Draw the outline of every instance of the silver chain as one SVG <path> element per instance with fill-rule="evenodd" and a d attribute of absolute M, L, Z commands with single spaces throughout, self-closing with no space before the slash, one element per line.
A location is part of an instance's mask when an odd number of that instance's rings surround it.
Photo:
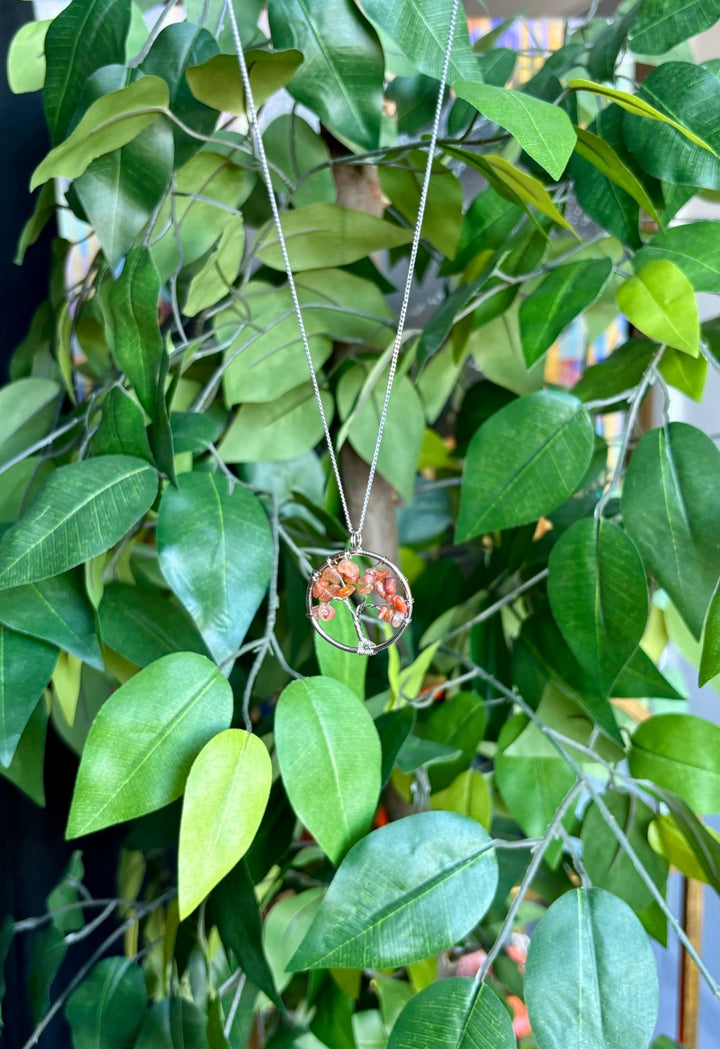
<path fill-rule="evenodd" d="M 442 70 L 417 216 L 413 236 L 405 286 L 391 358 L 384 400 L 380 416 L 376 441 L 357 530 L 353 526 L 316 374 L 292 270 L 268 163 L 261 134 L 248 71 L 232 1 L 225 5 L 229 17 L 241 75 L 255 151 L 267 191 L 292 301 L 322 423 L 326 442 L 342 505 L 352 548 L 361 547 L 361 537 L 369 504 L 404 331 L 420 240 L 439 128 L 459 5 L 459 0 L 453 0 Z"/>

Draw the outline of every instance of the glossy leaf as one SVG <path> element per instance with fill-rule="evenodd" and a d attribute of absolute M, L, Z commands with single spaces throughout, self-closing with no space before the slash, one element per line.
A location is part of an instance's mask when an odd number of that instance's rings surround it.
<path fill-rule="evenodd" d="M 44 763 L 48 715 L 44 696 L 38 703 L 30 717 L 17 745 L 12 761 L 7 768 L 0 762 L 0 775 L 26 794 L 34 803 L 41 807 L 45 806 Z M 0 977 L 0 991 L 2 987 L 2 977 Z"/>
<path fill-rule="evenodd" d="M 366 0 L 363 7 L 368 17 L 374 22 L 397 44 L 416 70 L 437 80 L 441 77 L 448 36 L 448 30 L 452 5 L 450 0 L 402 0 L 389 4 L 381 0 Z M 462 15 L 458 21 L 453 41 L 448 74 L 449 84 L 459 79 L 479 79 L 480 64 L 470 45 Z"/>
<path fill-rule="evenodd" d="M 378 459 L 378 470 L 399 492 L 407 502 L 411 499 L 424 431 L 424 415 L 420 401 L 409 378 L 395 378 L 387 415 L 383 441 Z M 346 425 L 343 430 L 353 448 L 365 462 L 372 462 L 385 394 L 387 373 L 373 376 L 374 384 L 363 367 L 357 366 L 347 370 L 340 381 L 337 391 L 338 412 Z M 365 384 L 369 378 L 371 383 L 368 389 Z"/>
<path fill-rule="evenodd" d="M 410 242 L 413 232 L 362 211 L 347 208 L 337 204 L 321 202 L 286 212 L 281 219 L 293 271 L 344 265 L 358 260 L 375 251 L 385 248 L 399 247 Z M 283 270 L 284 265 L 274 227 L 261 232 L 261 245 L 256 253 L 259 260 L 274 269 Z"/>
<path fill-rule="evenodd" d="M 318 910 L 323 894 L 323 889 L 313 888 L 291 896 L 286 896 L 278 900 L 268 914 L 264 924 L 264 944 L 268 959 L 278 991 L 282 992 L 292 979 L 291 973 L 286 969 L 288 963 L 306 934 Z"/>
<path fill-rule="evenodd" d="M 432 794 L 430 801 L 431 809 L 456 812 L 473 818 L 488 830 L 490 829 L 492 806 L 491 796 L 487 781 L 481 773 L 471 769 L 467 769 L 458 775 L 449 786 Z"/>
<path fill-rule="evenodd" d="M 623 13 L 622 17 L 616 17 L 600 32 L 594 37 L 587 64 L 588 71 L 595 81 L 613 81 L 618 57 L 626 42 L 628 33 L 635 21 L 640 0 L 635 4 Z"/>
<path fill-rule="evenodd" d="M 433 741 L 461 751 L 461 756 L 428 769 L 431 791 L 438 791 L 451 786 L 459 775 L 470 766 L 485 732 L 488 717 L 487 710 L 478 692 L 457 692 L 443 703 L 434 704 L 428 709 L 418 711 L 415 734 L 422 739 Z"/>
<path fill-rule="evenodd" d="M 720 17 L 715 0 L 687 0 L 680 6 L 672 0 L 645 0 L 640 6 L 637 18 L 631 32 L 632 49 L 637 53 L 647 55 L 662 55 L 678 44 L 711 27 Z"/>
<path fill-rule="evenodd" d="M 56 146 L 67 134 L 89 77 L 98 67 L 124 62 L 126 37 L 129 29 L 131 5 L 130 0 L 76 0 L 59 13 L 48 28 L 45 40 L 45 52 L 47 67 L 43 95 L 43 105 L 52 143 Z"/>
<path fill-rule="evenodd" d="M 53 672 L 58 656 L 57 649 L 50 645 L 0 625 L 0 761 L 5 767 L 9 766 L 22 735 Z"/>
<path fill-rule="evenodd" d="M 217 926 L 226 953 L 233 951 L 241 968 L 252 982 L 279 1006 L 279 998 L 263 945 L 263 931 L 253 884 L 249 876 L 246 863 L 242 861 L 230 872 L 214 890 L 208 904 L 211 915 Z"/>
<path fill-rule="evenodd" d="M 70 997 L 65 1008 L 65 1014 L 71 1029 L 74 1045 L 95 1045 L 115 1049 L 131 1049 L 147 1009 L 147 994 L 142 970 L 131 958 L 109 957 L 99 961 Z"/>
<path fill-rule="evenodd" d="M 337 872 L 309 930 L 289 964 L 289 969 L 328 968 L 393 968 L 432 956 L 461 940 L 481 920 L 492 900 L 497 883 L 497 862 L 490 838 L 477 821 L 449 812 L 423 812 L 393 822 L 371 833 L 352 848 Z"/>
<path fill-rule="evenodd" d="M 653 661 L 642 649 L 638 648 L 633 654 L 614 682 L 612 689 L 614 696 L 622 698 L 635 698 L 640 697 L 678 700 L 682 698 L 676 688 L 662 675 Z"/>
<path fill-rule="evenodd" d="M 613 893 L 638 912 L 653 902 L 653 897 L 645 882 L 639 875 L 622 846 L 618 842 L 595 803 L 591 802 L 584 815 L 582 832 L 583 862 L 593 885 Z M 603 796 L 605 804 L 629 840 L 633 849 L 653 881 L 663 893 L 668 874 L 668 866 L 649 845 L 648 830 L 655 813 L 634 795 L 610 791 Z"/>
<path fill-rule="evenodd" d="M 565 393 L 542 391 L 515 400 L 491 416 L 473 436 L 467 452 L 455 541 L 460 542 L 493 530 L 528 523 L 550 512 L 565 501 L 579 486 L 590 463 L 594 442 L 592 423 L 578 400 Z"/>
<path fill-rule="evenodd" d="M 692 286 L 682 271 L 673 263 L 663 259 L 647 261 L 638 270 L 635 276 L 626 280 L 617 290 L 617 305 L 629 321 L 644 334 L 657 341 L 669 345 L 695 357 L 699 355 L 699 320 L 696 300 Z"/>
<path fill-rule="evenodd" d="M 238 484 L 229 494 L 227 482 L 222 476 L 206 473 L 194 473 L 180 476 L 177 488 L 167 487 L 161 502 L 158 517 L 157 539 L 160 568 L 175 594 L 190 613 L 217 664 L 227 663 L 238 649 L 268 588 L 272 565 L 272 540 L 265 511 L 255 495 Z"/>
<path fill-rule="evenodd" d="M 715 833 L 703 824 L 685 802 L 672 791 L 653 784 L 649 791 L 667 805 L 677 828 L 691 849 L 695 859 L 700 865 L 704 873 L 704 880 L 720 893 L 720 844 Z"/>
<path fill-rule="evenodd" d="M 705 826 L 690 811 L 689 815 L 694 822 L 694 833 L 691 837 L 687 832 L 687 821 L 680 822 L 671 814 L 660 813 L 653 819 L 648 828 L 648 840 L 654 851 L 688 878 L 693 878 L 710 885 L 718 892 L 718 871 L 720 867 L 720 837 L 717 832 Z"/>
<path fill-rule="evenodd" d="M 303 55 L 303 62 L 288 86 L 293 97 L 319 116 L 322 123 L 342 141 L 364 150 L 377 148 L 379 141 L 384 63 L 382 50 L 376 34 L 355 5 L 348 0 L 338 0 L 330 6 L 322 0 L 271 0 L 267 12 L 274 47 L 295 48 Z"/>
<path fill-rule="evenodd" d="M 534 1037 L 540 1049 L 565 1049 L 568 1045 L 610 1049 L 623 1045 L 646 1049 L 652 1037 L 658 1009 L 658 981 L 654 957 L 641 924 L 627 905 L 603 888 L 573 889 L 555 901 L 538 924 L 532 936 L 524 976 L 525 999 Z"/>
<path fill-rule="evenodd" d="M 195 98 L 216 110 L 243 116 L 246 110 L 245 95 L 237 57 L 229 54 L 217 54 L 187 70 L 187 81 Z M 250 78 L 252 93 L 256 106 L 260 106 L 290 81 L 303 60 L 303 53 L 293 48 L 285 50 L 247 50 L 244 55 Z"/>
<path fill-rule="evenodd" d="M 618 104 L 611 104 L 599 111 L 587 132 L 598 139 L 585 139 L 579 128 L 576 149 L 569 166 L 578 203 L 592 220 L 619 240 L 636 250 L 642 243 L 639 231 L 640 205 L 637 192 L 628 192 L 632 183 L 625 176 L 625 171 L 642 186 L 640 172 L 626 145 L 623 131 L 624 111 Z M 658 208 L 654 206 L 655 212 L 660 216 Z M 614 158 L 609 155 L 611 150 Z"/>
<path fill-rule="evenodd" d="M 57 575 L 105 551 L 125 535 L 150 507 L 157 493 L 157 476 L 147 463 L 132 457 L 118 455 L 80 461 L 57 469 L 47 480 L 20 521 L 5 533 L 0 542 L 0 588 L 4 589 Z"/>
<path fill-rule="evenodd" d="M 114 582 L 105 586 L 97 614 L 103 642 L 126 659 L 138 666 L 143 667 L 168 654 L 183 651 L 207 654 L 205 646 L 188 614 L 173 597 L 151 587 L 135 586 Z"/>
<path fill-rule="evenodd" d="M 565 169 L 576 142 L 576 134 L 566 112 L 559 107 L 517 90 L 500 88 L 480 83 L 461 80 L 452 84 L 455 93 L 475 107 L 482 116 L 508 131 L 528 155 L 547 171 L 553 179 L 558 180 Z"/>
<path fill-rule="evenodd" d="M 661 259 L 673 262 L 687 277 L 695 291 L 717 292 L 720 287 L 720 260 L 717 249 L 717 227 L 715 222 L 705 220 L 672 227 L 658 233 L 634 256 L 633 264 L 637 269 L 649 261 Z"/>
<path fill-rule="evenodd" d="M 716 74 L 708 68 L 684 62 L 669 62 L 658 67 L 650 73 L 643 83 L 639 96 L 654 107 L 656 111 L 667 115 L 664 123 L 657 125 L 639 119 L 631 113 L 625 116 L 624 123 L 626 141 L 631 152 L 644 171 L 667 182 L 696 187 L 716 188 L 720 179 L 720 160 L 718 142 L 720 131 L 720 82 Z"/>
<path fill-rule="evenodd" d="M 131 384 L 141 404 L 151 418 L 156 418 L 159 397 L 162 393 L 159 387 L 161 364 L 165 349 L 158 322 L 158 302 L 160 294 L 160 278 L 149 250 L 145 247 L 137 247 L 129 254 L 125 261 L 121 275 L 111 286 L 108 296 L 114 356 Z"/>
<path fill-rule="evenodd" d="M 471 977 L 453 977 L 433 983 L 411 998 L 403 1009 L 393 1027 L 388 1043 L 389 1049 L 416 1049 L 420 1046 L 432 1045 L 434 1049 L 515 1049 L 516 1040 L 510 1015 L 506 1006 L 491 987 L 484 983 L 477 985 Z"/>
<path fill-rule="evenodd" d="M 353 844 L 367 832 L 372 823 L 380 790 L 381 747 L 372 719 L 355 693 L 339 682 L 323 677 L 311 677 L 293 682 L 282 691 L 275 713 L 275 742 L 283 781 L 294 810 L 316 840 L 336 865 Z"/>
<path fill-rule="evenodd" d="M 365 683 L 368 661 L 368 657 L 352 652 L 346 652 L 327 641 L 318 633 L 314 632 L 315 651 L 321 674 L 326 677 L 333 678 L 355 693 L 362 701 L 365 697 Z M 357 635 L 353 618 L 345 603 L 337 602 L 335 619 L 323 624 L 324 631 L 345 645 L 357 646 Z"/>
<path fill-rule="evenodd" d="M 120 387 L 113 387 L 102 401 L 102 413 L 98 427 L 92 439 L 92 449 L 97 456 L 117 454 L 129 455 L 152 462 L 152 457 L 146 429 L 145 419 L 141 407 Z"/>
<path fill-rule="evenodd" d="M 59 575 L 45 580 L 6 590 L 0 601 L 0 622 L 16 631 L 48 642 L 72 654 L 97 669 L 102 669 L 103 663 L 95 631 L 95 624 L 91 606 L 77 575 L 73 573 Z"/>
<path fill-rule="evenodd" d="M 179 843 L 178 866 L 179 911 L 181 920 L 191 913 L 220 881 L 232 870 L 248 849 L 258 829 L 267 805 L 272 777 L 271 761 L 266 747 L 258 737 L 239 729 L 229 729 L 213 737 L 205 746 L 193 763 L 185 787 Z"/>
<path fill-rule="evenodd" d="M 686 353 L 667 347 L 657 368 L 666 382 L 694 400 L 700 402 L 704 392 L 708 369 L 708 363 L 704 356 L 692 357 Z"/>
<path fill-rule="evenodd" d="M 643 184 L 623 161 L 608 141 L 598 135 L 576 126 L 577 141 L 574 148 L 577 155 L 591 164 L 601 174 L 623 190 L 660 225 L 660 220 L 654 205 Z"/>
<path fill-rule="evenodd" d="M 648 719 L 637 727 L 633 735 L 629 759 L 630 772 L 636 779 L 647 779 L 673 791 L 693 809 L 701 813 L 714 813 L 720 811 L 720 727 L 700 717 L 684 714 L 661 714 Z"/>
<path fill-rule="evenodd" d="M 702 649 L 698 679 L 701 687 L 720 673 L 720 581 L 716 586 L 709 603 L 703 626 L 702 641 Z"/>
<path fill-rule="evenodd" d="M 632 337 L 625 343 L 618 347 L 604 360 L 587 368 L 572 390 L 573 394 L 583 401 L 594 400 L 606 400 L 618 396 L 617 407 L 620 411 L 626 403 L 621 396 L 639 385 L 657 349 L 657 345 L 649 340 L 638 337 Z M 609 405 L 610 411 L 615 406 Z"/>
<path fill-rule="evenodd" d="M 671 423 L 668 427 L 653 430 L 643 437 L 635 449 L 627 469 L 622 497 L 623 520 L 628 533 L 638 547 L 647 569 L 667 592 L 695 637 L 699 638 L 704 617 L 715 585 L 720 554 L 720 454 L 708 437 L 695 428 L 683 423 Z"/>
<path fill-rule="evenodd" d="M 604 519 L 583 518 L 569 527 L 553 547 L 549 562 L 548 594 L 554 617 L 567 643 L 580 663 L 602 692 L 609 693 L 613 682 L 638 645 L 643 635 L 648 615 L 647 583 L 641 558 L 633 542 L 620 527 Z"/>
<path fill-rule="evenodd" d="M 154 1002 L 146 1014 L 133 1049 L 185 1049 L 190 1046 L 194 1049 L 209 1049 L 207 1038 L 207 1016 L 194 1002 L 180 996 L 173 996 Z"/>
<path fill-rule="evenodd" d="M 165 26 L 155 39 L 142 64 L 142 74 L 162 77 L 169 86 L 169 98 L 168 105 L 172 113 L 186 126 L 200 135 L 211 135 L 219 116 L 218 112 L 198 101 L 190 90 L 186 77 L 187 67 L 196 66 L 217 53 L 218 45 L 209 32 L 187 21 L 180 21 Z M 172 124 L 175 152 L 175 167 L 179 167 L 200 148 L 201 142 L 176 124 Z"/>
<path fill-rule="evenodd" d="M 168 103 L 168 89 L 165 81 L 157 77 L 146 76 L 126 87 L 102 97 L 92 104 L 69 136 L 46 155 L 33 173 L 31 180 L 31 191 L 53 177 L 77 178 L 97 158 L 122 147 L 138 135 L 164 112 Z"/>
<path fill-rule="evenodd" d="M 519 311 L 520 330 L 525 361 L 529 367 L 541 358 L 570 323 L 599 298 L 609 279 L 612 271 L 611 259 L 590 259 L 553 268 L 521 304 Z"/>
<path fill-rule="evenodd" d="M 261 404 L 246 404 L 241 406 L 219 445 L 218 450 L 224 461 L 230 463 L 276 462 L 294 459 L 316 446 L 323 439 L 323 428 L 311 383 L 308 381 L 273 401 Z M 330 394 L 326 391 L 322 399 L 328 423 L 332 418 L 334 405 Z"/>
<path fill-rule="evenodd" d="M 204 745 L 217 733 L 229 727 L 233 709 L 232 692 L 227 682 L 209 660 L 194 653 L 179 653 L 163 657 L 135 675 L 107 699 L 93 721 L 83 752 L 68 823 L 67 837 L 75 837 L 158 809 L 181 795 L 192 764 Z"/>
<path fill-rule="evenodd" d="M 60 385 L 53 380 L 32 376 L 6 384 L 0 391 L 0 464 L 5 463 L 45 434 L 51 425 L 52 404 L 60 392 Z"/>
<path fill-rule="evenodd" d="M 495 191 L 510 202 L 526 210 L 531 206 L 536 209 L 556 223 L 573 232 L 572 228 L 557 208 L 548 192 L 539 180 L 516 167 L 503 157 L 492 154 L 477 154 L 455 147 L 443 145 L 445 152 L 481 172 Z"/>
<path fill-rule="evenodd" d="M 165 191 L 173 168 L 174 153 L 172 128 L 166 120 L 156 120 L 124 146 L 97 158 L 81 176 L 75 180 L 73 188 L 90 223 L 94 228 L 110 266 L 114 269 L 132 247 L 137 236 L 147 223 Z M 127 87 L 130 75 L 125 66 L 117 64 L 99 69 L 89 80 L 84 97 L 95 99 L 109 92 Z"/>

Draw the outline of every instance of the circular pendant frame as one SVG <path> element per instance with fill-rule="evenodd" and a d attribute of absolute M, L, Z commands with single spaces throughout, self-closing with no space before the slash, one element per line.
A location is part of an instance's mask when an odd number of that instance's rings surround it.
<path fill-rule="evenodd" d="M 373 655 L 386 649 L 396 642 L 411 621 L 413 598 L 407 579 L 394 563 L 382 555 L 359 548 L 330 555 L 312 575 L 307 588 L 306 601 L 308 615 L 316 632 L 331 645 L 351 653 Z M 324 628 L 323 623 L 335 617 L 334 606 L 341 602 L 350 610 L 358 638 L 358 644 L 354 647 L 337 640 Z M 371 638 L 373 633 L 380 639 L 383 623 L 393 628 L 390 636 L 376 641 Z M 390 593 L 385 592 L 385 586 L 391 580 L 388 590 L 392 589 Z"/>

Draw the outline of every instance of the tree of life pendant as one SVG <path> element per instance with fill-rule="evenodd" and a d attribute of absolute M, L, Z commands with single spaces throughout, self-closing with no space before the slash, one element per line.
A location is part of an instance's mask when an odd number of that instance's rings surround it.
<path fill-rule="evenodd" d="M 376 654 L 393 644 L 405 630 L 411 619 L 413 600 L 408 582 L 405 577 L 391 561 L 381 555 L 358 548 L 329 556 L 320 568 L 313 573 L 307 589 L 307 611 L 316 632 L 332 645 L 349 652 L 367 655 Z M 352 644 L 332 634 L 331 627 L 324 626 L 334 620 L 341 605 L 348 609 L 356 637 Z"/>

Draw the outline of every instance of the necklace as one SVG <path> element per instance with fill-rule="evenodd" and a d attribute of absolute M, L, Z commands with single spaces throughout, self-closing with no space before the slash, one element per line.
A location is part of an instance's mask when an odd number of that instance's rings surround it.
<path fill-rule="evenodd" d="M 309 618 L 317 633 L 332 645 L 349 652 L 367 655 L 376 654 L 394 643 L 410 623 L 413 601 L 409 583 L 398 567 L 382 555 L 363 549 L 362 532 L 369 504 L 404 331 L 435 152 L 459 4 L 459 0 L 453 0 L 442 71 L 410 254 L 404 292 L 391 357 L 385 394 L 379 420 L 377 436 L 357 528 L 353 524 L 324 408 L 297 292 L 262 137 L 236 18 L 231 2 L 227 7 L 245 95 L 246 107 L 256 155 L 267 192 L 289 288 L 334 475 L 348 531 L 348 542 L 345 550 L 328 556 L 322 566 L 312 574 L 307 590 L 306 605 Z M 324 625 L 334 619 L 340 605 L 345 607 L 351 618 L 357 641 L 349 644 L 330 633 Z"/>

